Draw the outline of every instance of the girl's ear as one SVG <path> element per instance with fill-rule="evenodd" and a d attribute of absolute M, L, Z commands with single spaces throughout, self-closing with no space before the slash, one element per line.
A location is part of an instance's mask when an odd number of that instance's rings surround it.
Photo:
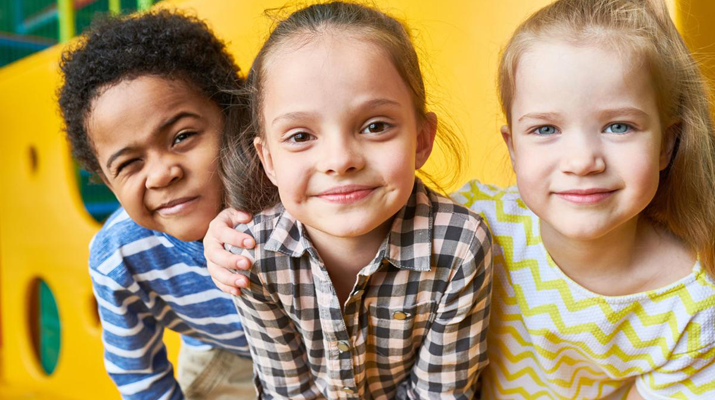
<path fill-rule="evenodd" d="M 417 134 L 416 150 L 415 169 L 421 168 L 426 162 L 432 152 L 437 126 L 437 118 L 436 113 L 428 112 Z"/>
<path fill-rule="evenodd" d="M 682 121 L 679 120 L 666 127 L 664 141 L 661 147 L 659 165 L 661 171 L 668 167 L 672 159 L 675 146 L 677 140 L 681 133 L 682 127 Z"/>
<path fill-rule="evenodd" d="M 513 138 L 510 129 L 508 125 L 503 125 L 500 130 L 502 137 L 505 142 L 507 146 L 512 166 L 514 169 L 516 168 L 513 144 Z"/>
<path fill-rule="evenodd" d="M 269 179 L 273 184 L 277 186 L 277 181 L 275 175 L 275 171 L 269 147 L 263 141 L 260 137 L 255 137 L 253 143 L 258 155 L 264 170 Z"/>

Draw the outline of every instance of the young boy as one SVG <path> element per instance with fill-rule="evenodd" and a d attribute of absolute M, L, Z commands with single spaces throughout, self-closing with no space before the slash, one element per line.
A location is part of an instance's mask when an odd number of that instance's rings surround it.
<path fill-rule="evenodd" d="M 136 16 L 105 19 L 62 55 L 61 68 L 65 80 L 59 91 L 59 103 L 74 156 L 89 171 L 97 174 L 123 205 L 106 222 L 90 244 L 90 274 L 102 324 L 106 368 L 125 399 L 210 399 L 255 397 L 252 381 L 252 367 L 242 327 L 230 297 L 216 288 L 206 270 L 201 239 L 222 205 L 223 192 L 217 168 L 225 115 L 230 105 L 241 103 L 232 93 L 242 88 L 243 82 L 238 76 L 238 68 L 220 40 L 198 19 L 165 10 Z M 166 327 L 182 334 L 177 383 L 161 337 Z"/>

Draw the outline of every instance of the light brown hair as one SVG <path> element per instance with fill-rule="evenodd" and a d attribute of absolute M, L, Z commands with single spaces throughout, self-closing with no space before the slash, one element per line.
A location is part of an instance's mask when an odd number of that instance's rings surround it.
<path fill-rule="evenodd" d="M 291 41 L 308 42 L 322 35 L 348 35 L 370 42 L 385 52 L 410 91 L 418 122 L 427 122 L 426 93 L 418 58 L 409 33 L 403 24 L 394 18 L 374 8 L 355 3 L 335 1 L 312 5 L 294 12 L 276 25 L 255 59 L 247 79 L 248 96 L 252 124 L 250 129 L 231 132 L 233 123 L 230 114 L 227 123 L 227 133 L 222 148 L 221 170 L 227 194 L 227 203 L 234 208 L 254 213 L 276 204 L 279 200 L 277 188 L 269 181 L 263 169 L 253 144 L 254 138 L 262 136 L 264 123 L 262 113 L 265 76 L 272 57 Z M 461 170 L 462 152 L 458 137 L 445 124 L 439 124 L 437 131 L 438 144 L 452 156 L 453 171 Z M 429 175 L 420 170 L 421 174 L 439 188 L 438 183 Z"/>
<path fill-rule="evenodd" d="M 536 41 L 552 40 L 612 46 L 635 60 L 642 60 L 650 73 L 656 93 L 662 126 L 672 126 L 665 134 L 677 135 L 669 166 L 661 172 L 658 190 L 654 198 L 643 212 L 647 218 L 667 228 L 697 251 L 704 269 L 713 277 L 715 272 L 715 138 L 709 106 L 707 87 L 695 61 L 669 16 L 667 8 L 661 0 L 559 0 L 535 13 L 518 27 L 502 53 L 499 69 L 498 85 L 501 104 L 507 123 L 511 124 L 510 110 L 514 96 L 514 79 L 520 56 Z"/>

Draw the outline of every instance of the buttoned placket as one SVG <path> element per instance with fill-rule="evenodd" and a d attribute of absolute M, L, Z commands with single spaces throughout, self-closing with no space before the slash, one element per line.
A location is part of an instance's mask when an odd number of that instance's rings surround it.
<path fill-rule="evenodd" d="M 328 371 L 329 383 L 332 387 L 328 391 L 335 393 L 342 399 L 358 399 L 357 379 L 355 379 L 352 346 L 352 342 L 343 318 L 333 318 L 334 313 L 342 313 L 338 298 L 327 270 L 314 249 L 310 247 L 309 251 L 311 258 L 311 269 L 316 289 L 317 302 L 321 324 L 324 328 L 323 333 Z M 324 326 L 326 321 L 330 321 L 330 326 Z M 347 302 L 351 302 L 352 294 Z M 322 286 L 322 289 L 318 285 Z"/>

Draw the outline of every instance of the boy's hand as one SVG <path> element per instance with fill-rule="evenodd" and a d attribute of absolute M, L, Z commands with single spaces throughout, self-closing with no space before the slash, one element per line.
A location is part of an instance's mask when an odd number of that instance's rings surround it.
<path fill-rule="evenodd" d="M 251 266 L 251 262 L 248 258 L 232 253 L 224 249 L 224 243 L 243 248 L 252 248 L 256 245 L 253 237 L 237 231 L 233 227 L 240 223 L 248 223 L 253 218 L 248 214 L 230 208 L 224 210 L 210 223 L 209 228 L 203 241 L 204 245 L 204 255 L 206 259 L 208 269 L 213 281 L 220 290 L 235 296 L 240 294 L 240 289 L 249 286 L 246 276 L 236 274 L 230 271 L 237 269 L 248 270 Z"/>

